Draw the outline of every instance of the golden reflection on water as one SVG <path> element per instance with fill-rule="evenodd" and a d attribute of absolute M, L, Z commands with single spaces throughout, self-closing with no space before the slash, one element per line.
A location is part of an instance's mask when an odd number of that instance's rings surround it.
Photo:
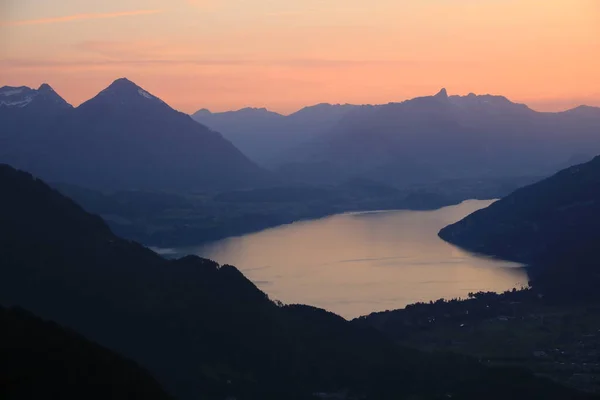
<path fill-rule="evenodd" d="M 414 302 L 465 297 L 471 291 L 500 291 L 528 285 L 526 273 L 518 264 L 476 256 L 446 243 L 437 237 L 437 233 L 441 228 L 493 202 L 470 200 L 459 205 L 428 212 L 400 211 L 358 213 L 337 215 L 321 219 L 294 223 L 239 237 L 229 238 L 196 248 L 177 249 L 177 253 L 196 254 L 224 264 L 234 264 L 251 280 L 271 297 L 289 304 L 296 303 L 308 304 L 327 309 L 350 319 L 376 311 L 401 308 Z"/>

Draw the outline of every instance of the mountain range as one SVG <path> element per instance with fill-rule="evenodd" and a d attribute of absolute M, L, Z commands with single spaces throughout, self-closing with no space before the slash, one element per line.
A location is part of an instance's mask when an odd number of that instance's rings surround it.
<path fill-rule="evenodd" d="M 68 104 L 49 86 L 44 84 L 38 89 L 6 87 L 0 88 L 0 125 L 4 127 L 0 135 L 0 160 L 35 173 L 47 180 L 74 184 L 97 189 L 144 189 L 178 191 L 237 189 L 263 185 L 271 180 L 270 174 L 258 167 L 221 135 L 195 122 L 187 115 L 174 110 L 161 100 L 125 78 L 117 80 L 93 98 L 74 108 Z"/>
<path fill-rule="evenodd" d="M 600 150 L 600 108 L 582 107 L 562 113 L 539 113 L 521 104 L 514 103 L 503 97 L 486 95 L 448 96 L 445 89 L 436 95 L 412 99 L 404 102 L 377 106 L 362 106 L 344 116 L 333 129 L 312 143 L 308 143 L 286 154 L 279 168 L 285 175 L 303 181 L 333 181 L 352 176 L 360 176 L 399 186 L 415 183 L 433 183 L 451 179 L 488 179 L 494 177 L 543 176 L 553 173 L 574 158 L 587 160 Z"/>
<path fill-rule="evenodd" d="M 370 179 L 397 186 L 420 184 L 435 185 L 440 182 L 456 179 L 479 180 L 483 179 L 546 176 L 571 165 L 591 159 L 600 149 L 600 108 L 583 106 L 563 112 L 553 113 L 536 112 L 525 105 L 512 102 L 503 96 L 470 94 L 465 96 L 450 96 L 443 88 L 438 94 L 382 105 L 352 106 L 320 105 L 304 109 L 287 117 L 261 109 L 246 109 L 235 112 L 211 114 L 205 110 L 194 114 L 194 118 L 221 132 L 242 149 L 248 149 L 248 154 L 275 170 L 286 181 L 316 184 L 337 183 L 353 178 Z M 313 127 L 308 126 L 309 121 L 319 121 Z"/>
<path fill-rule="evenodd" d="M 444 89 L 437 94 L 385 105 L 365 106 L 319 104 L 285 116 L 262 109 L 243 109 L 235 112 L 215 113 L 202 109 L 191 117 L 173 109 L 161 100 L 125 78 L 120 78 L 93 98 L 74 108 L 45 83 L 36 90 L 25 87 L 0 87 L 0 160 L 32 172 L 51 182 L 60 182 L 100 190 L 144 190 L 190 192 L 214 192 L 270 186 L 339 184 L 356 179 L 374 181 L 401 188 L 417 185 L 433 187 L 456 179 L 475 182 L 483 180 L 545 176 L 574 163 L 586 161 L 600 149 L 600 109 L 583 106 L 561 113 L 541 113 L 500 96 L 483 95 L 449 96 Z M 246 152 L 252 160 L 234 146 Z M 255 161 L 270 169 L 259 167 Z"/>
<path fill-rule="evenodd" d="M 357 106 L 347 104 L 343 105 L 323 104 L 306 107 L 288 116 L 273 112 L 263 108 L 246 108 L 236 111 L 213 113 L 206 109 L 200 110 L 191 115 L 193 119 L 220 132 L 243 152 L 261 165 L 272 166 L 278 162 L 281 153 L 314 139 L 332 129 L 341 118 Z"/>

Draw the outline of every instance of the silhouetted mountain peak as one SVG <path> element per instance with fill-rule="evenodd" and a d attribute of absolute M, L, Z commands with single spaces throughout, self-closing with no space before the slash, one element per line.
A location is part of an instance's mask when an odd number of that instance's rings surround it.
<path fill-rule="evenodd" d="M 259 108 L 255 107 L 247 107 L 243 108 L 233 112 L 242 115 L 246 115 L 251 116 L 249 115 L 262 116 L 280 116 L 279 114 L 271 111 L 264 107 Z"/>
<path fill-rule="evenodd" d="M 467 109 L 471 109 L 495 111 L 499 111 L 504 112 L 508 111 L 527 112 L 531 111 L 526 105 L 512 102 L 504 96 L 487 94 L 479 95 L 470 92 L 467 96 L 454 95 L 449 97 L 450 101 L 455 105 Z"/>
<path fill-rule="evenodd" d="M 43 93 L 56 93 L 54 89 L 47 83 L 42 83 L 37 90 L 38 92 Z"/>
<path fill-rule="evenodd" d="M 207 109 L 201 109 L 191 115 L 196 121 L 207 125 L 218 130 L 218 126 L 212 126 L 214 122 L 214 118 L 221 120 L 224 119 L 232 118 L 236 120 L 249 118 L 256 119 L 271 118 L 276 119 L 284 117 L 281 114 L 271 111 L 266 108 L 246 107 L 233 111 L 218 112 L 214 113 Z"/>
<path fill-rule="evenodd" d="M 337 107 L 341 107 L 340 105 L 336 105 L 328 103 L 320 103 L 311 106 L 307 106 L 296 112 L 296 113 L 320 111 L 318 112 L 324 112 Z"/>
<path fill-rule="evenodd" d="M 596 107 L 584 105 L 581 105 L 577 107 L 566 111 L 564 112 L 570 114 L 571 114 L 579 116 L 600 116 L 600 107 Z"/>
<path fill-rule="evenodd" d="M 310 118 L 324 118 L 328 120 L 333 116 L 336 116 L 336 120 L 351 110 L 357 108 L 358 106 L 347 104 L 340 104 L 320 103 L 315 105 L 305 107 L 294 113 L 289 116 L 292 118 L 310 116 Z"/>
<path fill-rule="evenodd" d="M 142 98 L 149 99 L 159 99 L 152 95 L 131 81 L 126 78 L 119 78 L 109 85 L 106 89 L 101 92 L 102 93 L 120 96 L 138 96 Z"/>
<path fill-rule="evenodd" d="M 445 99 L 449 98 L 448 97 L 447 89 L 443 88 L 433 97 Z"/>
<path fill-rule="evenodd" d="M 136 90 L 140 88 L 135 83 L 124 77 L 123 78 L 119 78 L 114 81 L 109 85 L 108 89 L 119 90 Z"/>
<path fill-rule="evenodd" d="M 56 108 L 63 109 L 73 107 L 56 93 L 48 84 L 44 83 L 36 90 L 26 86 L 16 87 L 7 86 L 0 88 L 0 107 L 21 108 L 30 107 L 33 105 L 37 108 L 49 109 L 53 110 Z"/>
<path fill-rule="evenodd" d="M 304 107 L 304 109 L 325 109 L 333 107 L 333 105 L 329 103 L 320 103 L 310 106 Z"/>
<path fill-rule="evenodd" d="M 169 107 L 161 99 L 151 94 L 133 82 L 126 78 L 119 78 L 110 84 L 107 88 L 103 90 L 96 96 L 82 105 L 84 108 L 92 104 L 98 104 L 109 105 L 113 107 L 129 107 L 133 106 L 137 108 L 142 108 L 153 105 L 159 105 L 163 107 Z"/>
<path fill-rule="evenodd" d="M 73 110 L 62 108 L 66 104 L 49 85 L 42 85 L 38 91 L 28 88 L 3 88 L 0 92 L 0 125 L 5 127 L 6 134 L 0 133 L 2 160 L 24 167 L 49 180 L 106 189 L 134 188 L 139 189 L 175 190 L 236 189 L 263 185 L 270 179 L 269 174 L 259 168 L 219 134 L 194 122 L 189 116 L 173 109 L 161 100 L 128 79 L 123 78 L 115 81 L 93 98 Z"/>
<path fill-rule="evenodd" d="M 68 103 L 47 83 L 43 83 L 37 90 L 37 95 L 36 102 L 41 103 L 53 104 L 54 106 L 58 106 L 64 108 L 72 108 L 72 106 Z"/>

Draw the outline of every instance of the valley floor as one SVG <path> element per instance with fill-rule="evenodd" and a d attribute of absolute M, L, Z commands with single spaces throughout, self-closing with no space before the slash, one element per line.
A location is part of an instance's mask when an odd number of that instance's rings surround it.
<path fill-rule="evenodd" d="M 389 210 L 405 209 L 410 210 L 431 210 L 460 203 L 468 199 L 494 199 L 506 195 L 523 183 L 531 181 L 532 177 L 519 177 L 484 181 L 462 180 L 443 182 L 438 184 L 399 189 L 368 181 L 353 182 L 335 186 L 289 186 L 214 194 L 202 193 L 177 194 L 173 193 L 134 191 L 105 193 L 65 184 L 56 184 L 57 189 L 83 206 L 86 211 L 100 215 L 111 227 L 117 235 L 155 247 L 175 247 L 188 246 L 253 232 L 297 221 L 354 211 Z"/>
<path fill-rule="evenodd" d="M 600 304 L 586 305 L 579 304 L 555 305 L 546 302 L 530 289 L 502 294 L 484 293 L 474 294 L 469 300 L 439 301 L 434 303 L 413 305 L 401 310 L 373 314 L 358 320 L 371 324 L 391 337 L 399 344 L 427 351 L 445 351 L 473 356 L 486 365 L 522 367 L 571 387 L 596 394 L 600 393 Z"/>

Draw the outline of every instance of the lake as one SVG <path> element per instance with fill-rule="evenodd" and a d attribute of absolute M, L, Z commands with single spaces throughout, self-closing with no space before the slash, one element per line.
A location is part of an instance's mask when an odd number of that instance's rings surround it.
<path fill-rule="evenodd" d="M 194 254 L 225 264 L 235 265 L 251 280 L 272 298 L 289 304 L 300 303 L 321 307 L 349 319 L 376 311 L 401 308 L 411 303 L 447 298 L 466 297 L 469 292 L 486 291 L 502 291 L 527 285 L 527 273 L 517 264 L 474 255 L 438 239 L 437 231 L 494 201 L 469 200 L 458 205 L 431 211 L 387 211 L 340 214 L 315 220 L 303 221 L 237 237 L 233 237 L 192 248 L 164 249 L 158 251 L 171 256 Z"/>

